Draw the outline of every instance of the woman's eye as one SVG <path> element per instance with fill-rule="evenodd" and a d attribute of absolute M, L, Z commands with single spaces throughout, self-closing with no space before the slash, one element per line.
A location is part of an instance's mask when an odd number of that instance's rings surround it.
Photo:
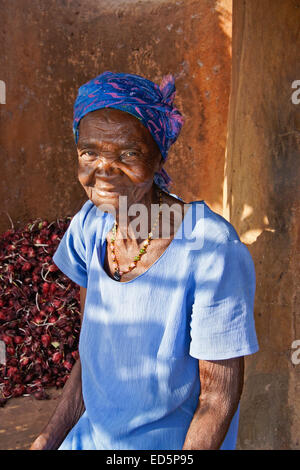
<path fill-rule="evenodd" d="M 80 157 L 86 160 L 90 160 L 96 157 L 96 156 L 95 152 L 91 151 L 86 151 L 80 155 Z"/>
<path fill-rule="evenodd" d="M 134 151 L 130 151 L 123 153 L 121 156 L 121 160 L 125 160 L 127 158 L 136 157 L 138 156 L 138 152 Z"/>

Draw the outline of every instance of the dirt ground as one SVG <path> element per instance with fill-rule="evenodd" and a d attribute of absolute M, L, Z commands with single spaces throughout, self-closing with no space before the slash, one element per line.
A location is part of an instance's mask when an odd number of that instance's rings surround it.
<path fill-rule="evenodd" d="M 3 408 L 0 408 L 0 450 L 27 450 L 39 433 L 47 423 L 57 405 L 62 389 L 46 389 L 50 399 L 44 400 L 38 400 L 31 396 L 14 398 L 10 399 Z"/>

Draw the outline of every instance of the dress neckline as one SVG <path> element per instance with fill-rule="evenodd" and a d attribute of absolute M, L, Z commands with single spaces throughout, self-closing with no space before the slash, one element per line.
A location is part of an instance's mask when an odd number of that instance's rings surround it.
<path fill-rule="evenodd" d="M 107 277 L 109 282 L 110 281 L 115 284 L 124 285 L 131 283 L 148 274 L 148 273 L 154 266 L 158 264 L 163 257 L 171 250 L 174 244 L 174 240 L 176 240 L 177 234 L 181 232 L 183 226 L 187 219 L 187 218 L 191 211 L 192 205 L 195 201 L 186 204 L 189 206 L 173 238 L 169 244 L 163 252 L 144 272 L 137 276 L 132 279 L 123 282 L 115 280 L 108 275 L 104 268 L 105 256 L 107 248 L 107 242 L 106 237 L 107 233 L 112 229 L 113 223 L 109 227 L 105 232 L 103 232 L 104 241 L 101 247 L 97 249 L 98 260 L 102 274 Z M 103 265 L 101 258 L 101 251 L 104 250 Z"/>

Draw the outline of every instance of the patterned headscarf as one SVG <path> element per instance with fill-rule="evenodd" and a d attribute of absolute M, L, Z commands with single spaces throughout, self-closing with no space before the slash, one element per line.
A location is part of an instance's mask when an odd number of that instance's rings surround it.
<path fill-rule="evenodd" d="M 127 112 L 131 114 L 141 121 L 150 132 L 158 146 L 164 160 L 166 160 L 170 146 L 175 142 L 180 132 L 183 122 L 183 118 L 178 109 L 173 104 L 175 96 L 175 81 L 173 75 L 168 75 L 164 77 L 160 86 L 140 76 L 131 74 L 119 73 L 114 73 L 107 71 L 83 85 L 79 88 L 78 95 L 74 105 L 74 114 L 73 129 L 76 145 L 78 140 L 78 129 L 80 121 L 87 113 L 103 108 L 115 108 Z M 162 168 L 160 172 L 155 174 L 154 180 L 159 187 L 168 191 L 168 187 L 172 181 L 166 171 Z"/>

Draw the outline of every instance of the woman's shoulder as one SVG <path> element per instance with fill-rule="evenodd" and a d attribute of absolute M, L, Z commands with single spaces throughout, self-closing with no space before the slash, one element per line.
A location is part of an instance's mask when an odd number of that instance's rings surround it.
<path fill-rule="evenodd" d="M 237 232 L 233 225 L 223 216 L 212 209 L 209 206 L 204 200 L 195 200 L 188 203 L 191 208 L 192 216 L 193 235 L 197 237 L 202 237 L 204 241 L 210 245 L 225 243 L 235 240 L 240 240 Z"/>
<path fill-rule="evenodd" d="M 178 203 L 184 207 L 183 216 L 183 228 L 185 233 L 189 232 L 189 236 L 193 238 L 200 239 L 207 244 L 212 245 L 224 243 L 234 240 L 240 241 L 239 236 L 234 226 L 219 213 L 210 208 L 205 200 L 194 200 L 187 203 L 177 196 L 173 201 Z M 114 219 L 112 214 L 102 211 L 89 199 L 83 203 L 81 208 L 74 217 L 78 217 L 80 225 L 84 232 L 89 232 L 89 234 L 96 229 L 103 228 L 113 223 Z M 172 193 L 168 196 L 174 196 Z"/>

